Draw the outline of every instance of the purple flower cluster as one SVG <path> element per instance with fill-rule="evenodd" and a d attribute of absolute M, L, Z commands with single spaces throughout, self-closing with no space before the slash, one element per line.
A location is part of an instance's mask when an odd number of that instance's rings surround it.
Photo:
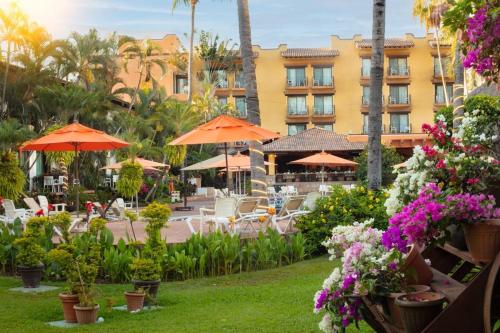
<path fill-rule="evenodd" d="M 381 243 L 388 249 L 395 248 L 404 253 L 407 251 L 408 244 L 422 244 L 439 236 L 443 218 L 446 216 L 446 205 L 440 202 L 441 189 L 435 184 L 432 183 L 425 186 L 414 201 L 411 202 L 389 220 L 390 227 L 382 236 Z"/>
<path fill-rule="evenodd" d="M 497 218 L 500 217 L 500 208 L 495 208 L 495 198 L 491 195 L 463 193 L 463 194 L 450 195 L 446 197 L 446 201 L 449 208 L 448 216 L 454 219 L 458 222 L 464 222 L 464 223 L 477 221 L 485 219 Z"/>
<path fill-rule="evenodd" d="M 315 309 L 319 310 L 320 309 L 323 307 L 327 300 L 328 299 L 329 291 L 328 289 L 323 289 L 320 293 L 316 300 L 315 305 Z"/>

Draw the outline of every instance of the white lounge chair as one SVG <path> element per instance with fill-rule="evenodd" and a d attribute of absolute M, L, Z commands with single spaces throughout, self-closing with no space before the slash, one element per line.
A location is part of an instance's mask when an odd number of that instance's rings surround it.
<path fill-rule="evenodd" d="M 123 198 L 118 198 L 117 197 L 116 202 L 119 206 L 124 208 L 127 209 L 133 209 L 133 204 L 134 206 L 133 200 L 129 202 L 125 202 Z"/>
<path fill-rule="evenodd" d="M 0 221 L 1 221 L 6 224 L 12 223 L 18 218 L 20 219 L 24 226 L 25 223 L 30 216 L 29 211 L 25 209 L 16 209 L 13 201 L 9 199 L 3 199 L 3 203 L 2 203 L 5 213 L 5 215 L 0 216 Z"/>
<path fill-rule="evenodd" d="M 49 212 L 49 203 L 47 197 L 43 195 L 39 195 L 37 198 L 40 206 L 43 210 L 44 211 L 44 215 L 48 216 Z M 66 203 L 53 203 L 55 204 L 50 204 L 55 208 L 53 209 L 57 212 L 65 211 L 66 209 Z"/>
<path fill-rule="evenodd" d="M 317 200 L 321 198 L 322 196 L 320 192 L 311 192 L 307 194 L 302 207 L 305 210 L 311 211 L 315 209 Z"/>
<path fill-rule="evenodd" d="M 291 196 L 285 199 L 282 207 L 278 213 L 272 217 L 272 221 L 273 225 L 277 231 L 281 234 L 287 233 L 287 230 L 293 231 L 293 223 L 298 216 L 303 215 L 309 212 L 301 209 L 303 204 L 306 197 L 302 195 L 300 196 Z M 285 220 L 286 224 L 283 230 L 278 223 Z"/>
<path fill-rule="evenodd" d="M 29 197 L 23 199 L 24 202 L 28 208 L 27 213 L 32 216 L 35 216 L 36 213 L 40 211 L 43 211 L 44 215 L 46 215 L 44 210 L 41 207 L 33 198 Z"/>
<path fill-rule="evenodd" d="M 203 224 L 209 224 L 209 231 L 211 231 L 211 227 L 215 224 L 215 230 L 218 230 L 220 224 L 228 221 L 230 217 L 236 217 L 237 198 L 231 197 L 223 197 L 221 198 L 216 198 L 215 203 L 214 209 L 200 208 L 200 234 L 204 233 L 203 232 Z"/>

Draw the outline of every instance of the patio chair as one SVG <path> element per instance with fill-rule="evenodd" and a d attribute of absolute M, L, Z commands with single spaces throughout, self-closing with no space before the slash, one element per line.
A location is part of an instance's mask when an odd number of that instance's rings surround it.
<path fill-rule="evenodd" d="M 170 217 L 168 221 L 169 223 L 176 222 L 185 222 L 187 225 L 191 233 L 191 234 L 195 234 L 196 232 L 192 224 L 192 221 L 193 217 L 191 216 L 179 216 L 177 217 Z"/>
<path fill-rule="evenodd" d="M 330 185 L 324 184 L 320 184 L 319 187 L 319 192 L 322 196 L 326 196 L 330 191 Z"/>
<path fill-rule="evenodd" d="M 259 217 L 265 215 L 266 211 L 262 212 L 256 210 L 260 207 L 261 198 L 253 197 L 246 197 L 238 200 L 235 217 L 235 227 L 233 232 L 250 229 L 256 232 L 257 231 L 254 226 L 254 222 L 258 220 Z M 226 228 L 229 226 L 225 224 Z"/>
<path fill-rule="evenodd" d="M 44 215 L 48 216 L 49 212 L 49 203 L 47 197 L 43 195 L 38 195 L 37 198 L 40 206 L 43 210 L 44 211 Z M 54 208 L 55 211 L 58 212 L 66 211 L 66 203 L 54 203 L 52 204 L 51 204 Z"/>
<path fill-rule="evenodd" d="M 214 209 L 200 208 L 200 235 L 203 231 L 203 224 L 209 224 L 209 233 L 213 225 L 215 226 L 215 230 L 218 230 L 220 224 L 228 221 L 229 217 L 235 216 L 236 218 L 237 199 L 233 197 L 225 197 L 221 198 L 216 198 L 215 205 Z"/>
<path fill-rule="evenodd" d="M 180 191 L 172 191 L 171 196 L 171 202 L 174 203 L 181 202 L 182 200 L 181 201 Z"/>
<path fill-rule="evenodd" d="M 124 208 L 127 209 L 133 209 L 134 202 L 133 201 L 133 200 L 129 202 L 125 202 L 123 198 L 117 198 L 115 201 L 119 206 Z"/>
<path fill-rule="evenodd" d="M 30 218 L 29 212 L 25 209 L 16 209 L 16 208 L 13 201 L 9 199 L 4 199 L 2 205 L 4 209 L 5 213 L 4 212 L 5 215 L 0 216 L 0 221 L 1 221 L 6 224 L 13 223 L 17 217 L 18 218 L 19 218 L 23 224 L 23 227 L 29 216 Z"/>
<path fill-rule="evenodd" d="M 52 176 L 44 176 L 43 179 L 43 185 L 44 189 L 49 188 L 50 188 L 50 191 L 53 192 L 54 181 L 54 177 Z"/>
<path fill-rule="evenodd" d="M 293 223 L 298 216 L 303 215 L 309 212 L 301 209 L 303 204 L 306 197 L 302 195 L 299 196 L 291 196 L 285 199 L 282 207 L 278 213 L 274 215 L 272 221 L 273 225 L 277 231 L 281 234 L 285 234 L 288 230 L 292 231 Z M 283 230 L 278 223 L 285 220 L 286 224 Z"/>
<path fill-rule="evenodd" d="M 288 185 L 287 190 L 288 195 L 298 195 L 298 191 L 296 187 L 293 185 Z"/>
<path fill-rule="evenodd" d="M 44 212 L 44 215 L 46 215 L 45 212 L 42 208 L 34 199 L 30 197 L 25 197 L 27 198 L 23 198 L 24 203 L 25 203 L 28 208 L 27 213 L 32 216 L 34 216 L 37 212 L 42 211 Z"/>
<path fill-rule="evenodd" d="M 311 211 L 315 209 L 317 200 L 322 197 L 322 194 L 319 192 L 309 192 L 306 196 L 305 201 L 304 199 L 303 207 L 301 207 L 305 210 Z"/>

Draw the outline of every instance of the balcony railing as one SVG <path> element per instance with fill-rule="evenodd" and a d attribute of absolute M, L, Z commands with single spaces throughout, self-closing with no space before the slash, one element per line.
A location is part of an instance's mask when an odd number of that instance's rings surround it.
<path fill-rule="evenodd" d="M 410 72 L 410 70 L 409 66 L 402 66 L 400 67 L 388 67 L 387 71 L 387 75 L 390 76 L 409 76 Z"/>
<path fill-rule="evenodd" d="M 368 96 L 362 95 L 361 100 L 362 105 L 367 106 L 369 105 L 369 102 L 370 96 Z M 386 102 L 385 101 L 385 97 L 383 95 L 382 97 L 382 103 Z"/>
<path fill-rule="evenodd" d="M 446 104 L 445 97 L 443 96 L 436 96 L 435 99 L 435 104 Z"/>
<path fill-rule="evenodd" d="M 227 79 L 220 79 L 222 80 L 217 80 L 215 83 L 215 87 L 217 88 L 221 88 L 223 89 L 228 88 L 228 83 Z"/>
<path fill-rule="evenodd" d="M 314 78 L 313 81 L 313 86 L 316 87 L 332 87 L 334 84 L 334 78 L 332 77 L 330 78 Z"/>
<path fill-rule="evenodd" d="M 305 77 L 304 79 L 300 79 L 292 80 L 287 79 L 287 87 L 306 87 L 307 85 L 307 80 Z"/>
<path fill-rule="evenodd" d="M 235 80 L 234 84 L 234 88 L 245 88 L 245 84 L 243 80 Z"/>
<path fill-rule="evenodd" d="M 314 107 L 314 115 L 323 116 L 330 116 L 334 115 L 335 111 L 335 107 L 333 105 L 330 109 L 323 107 L 324 108 Z"/>
<path fill-rule="evenodd" d="M 409 95 L 406 97 L 401 97 L 389 96 L 389 104 L 392 105 L 398 105 L 407 104 L 411 104 L 411 96 Z"/>
<path fill-rule="evenodd" d="M 407 134 L 412 132 L 412 125 L 410 124 L 407 125 L 409 126 L 395 126 L 391 125 L 390 128 L 390 133 L 393 134 Z"/>
<path fill-rule="evenodd" d="M 363 69 L 363 67 L 361 67 L 360 70 L 360 76 L 364 78 L 370 78 L 371 68 L 366 74 L 365 71 Z"/>
<path fill-rule="evenodd" d="M 299 109 L 293 108 L 288 107 L 287 110 L 289 116 L 306 116 L 308 115 L 308 111 L 307 108 L 303 109 Z"/>
<path fill-rule="evenodd" d="M 364 123 L 363 126 L 362 134 L 368 134 L 369 131 L 368 124 Z M 383 123 L 381 126 L 381 132 L 384 133 L 385 133 L 385 126 Z"/>

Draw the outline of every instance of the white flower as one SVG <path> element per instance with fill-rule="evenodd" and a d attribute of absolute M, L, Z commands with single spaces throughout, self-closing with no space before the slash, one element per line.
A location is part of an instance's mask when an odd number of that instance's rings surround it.
<path fill-rule="evenodd" d="M 337 286 L 341 278 L 341 275 L 340 270 L 337 266 L 332 272 L 328 278 L 324 280 L 322 287 L 324 289 L 331 289 L 329 290 L 335 289 L 335 286 Z"/>
<path fill-rule="evenodd" d="M 322 332 L 329 333 L 334 333 L 338 331 L 336 326 L 334 326 L 329 314 L 328 313 L 324 315 L 320 323 L 319 324 L 319 328 Z"/>

